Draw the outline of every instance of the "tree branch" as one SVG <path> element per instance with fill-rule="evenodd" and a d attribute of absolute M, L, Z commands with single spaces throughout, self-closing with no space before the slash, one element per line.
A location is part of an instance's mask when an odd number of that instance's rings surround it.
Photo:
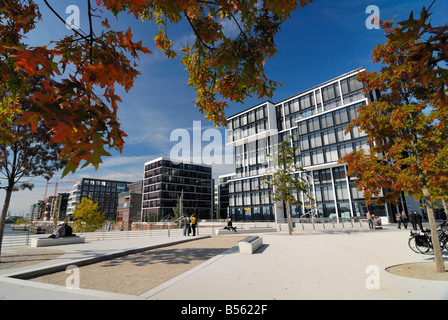
<path fill-rule="evenodd" d="M 44 1 L 47 6 L 56 16 L 56 17 L 64 23 L 65 26 L 66 24 L 66 22 L 57 12 L 48 2 L 49 1 L 45 0 Z M 82 34 L 75 29 L 73 27 L 71 30 L 76 34 L 82 38 L 85 38 L 85 35 Z"/>
<path fill-rule="evenodd" d="M 212 51 L 216 49 L 214 48 L 213 48 L 206 44 L 201 37 L 194 26 L 191 20 L 188 16 L 187 12 L 184 9 L 184 14 L 194 33 L 198 39 L 199 39 L 203 46 L 204 46 L 210 50 Z"/>

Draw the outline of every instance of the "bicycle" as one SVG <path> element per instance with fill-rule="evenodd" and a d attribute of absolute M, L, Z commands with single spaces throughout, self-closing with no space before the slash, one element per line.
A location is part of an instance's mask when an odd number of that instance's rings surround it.
<path fill-rule="evenodd" d="M 419 232 L 415 232 L 411 230 L 411 234 L 408 243 L 410 249 L 417 253 L 423 254 L 427 254 L 431 250 L 433 250 L 433 245 L 431 236 L 431 232 L 428 228 Z M 437 226 L 437 231 L 438 233 L 441 250 L 448 250 L 448 225 L 445 220 L 443 223 Z"/>

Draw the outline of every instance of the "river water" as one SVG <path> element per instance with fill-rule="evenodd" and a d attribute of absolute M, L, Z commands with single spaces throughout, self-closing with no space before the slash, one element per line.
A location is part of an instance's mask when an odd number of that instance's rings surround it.
<path fill-rule="evenodd" d="M 4 236 L 21 235 L 25 235 L 28 233 L 25 231 L 14 231 L 12 230 L 12 226 L 13 224 L 8 223 L 6 224 L 5 225 Z"/>

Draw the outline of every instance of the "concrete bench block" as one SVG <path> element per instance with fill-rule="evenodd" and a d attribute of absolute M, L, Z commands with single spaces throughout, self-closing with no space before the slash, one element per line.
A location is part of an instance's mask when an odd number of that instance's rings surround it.
<path fill-rule="evenodd" d="M 35 238 L 31 239 L 31 247 L 36 247 L 53 246 L 71 244 L 84 243 L 85 241 L 85 237 L 75 236 L 67 236 L 69 237 L 48 238 Z"/>
<path fill-rule="evenodd" d="M 251 254 L 255 252 L 263 245 L 263 241 L 261 237 L 257 236 L 250 236 L 238 242 L 239 248 L 240 253 Z"/>

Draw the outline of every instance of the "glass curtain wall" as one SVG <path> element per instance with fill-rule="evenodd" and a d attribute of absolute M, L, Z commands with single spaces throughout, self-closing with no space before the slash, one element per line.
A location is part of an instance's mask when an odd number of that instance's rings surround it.
<path fill-rule="evenodd" d="M 265 173 L 268 163 L 266 156 L 272 151 L 276 144 L 292 135 L 292 145 L 299 147 L 295 154 L 295 162 L 306 170 L 314 179 L 314 192 L 318 205 L 316 210 L 320 217 L 341 218 L 365 215 L 366 207 L 362 192 L 356 189 L 354 177 L 346 177 L 346 168 L 337 160 L 351 151 L 363 149 L 368 152 L 367 136 L 355 126 L 350 132 L 345 132 L 349 123 L 357 117 L 357 109 L 362 105 L 377 98 L 377 91 L 364 96 L 362 83 L 356 81 L 356 76 L 360 69 L 341 76 L 279 103 L 263 105 L 249 109 L 229 118 L 228 132 L 229 140 L 235 142 L 235 156 L 236 178 L 229 182 L 229 206 L 232 217 L 237 220 L 264 220 L 285 218 L 277 216 L 277 209 L 271 199 L 269 189 L 262 186 L 258 178 Z M 261 137 L 257 134 L 268 129 L 266 125 L 268 113 L 276 116 L 277 133 L 268 137 Z M 291 210 L 293 217 L 301 217 L 309 213 L 311 205 L 293 206 Z"/>

